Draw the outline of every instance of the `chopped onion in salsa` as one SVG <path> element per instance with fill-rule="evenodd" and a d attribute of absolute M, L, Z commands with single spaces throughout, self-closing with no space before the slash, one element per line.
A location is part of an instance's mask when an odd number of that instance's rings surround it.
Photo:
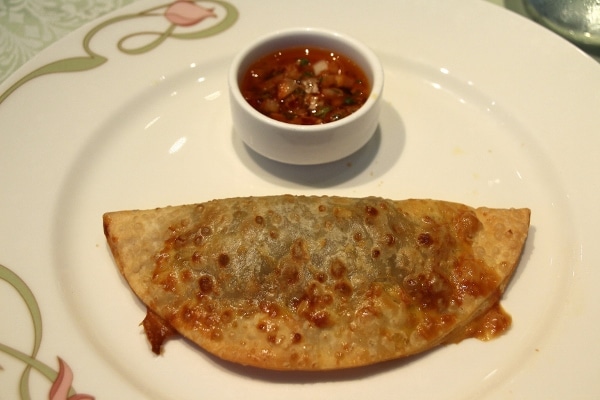
<path fill-rule="evenodd" d="M 342 119 L 359 109 L 366 101 L 370 93 L 370 86 L 366 75 L 354 62 L 344 55 L 320 48 L 310 47 L 297 47 L 274 52 L 258 60 L 250 66 L 242 79 L 240 86 L 242 94 L 249 104 L 263 114 L 273 119 L 293 124 L 308 125 L 322 124 Z"/>

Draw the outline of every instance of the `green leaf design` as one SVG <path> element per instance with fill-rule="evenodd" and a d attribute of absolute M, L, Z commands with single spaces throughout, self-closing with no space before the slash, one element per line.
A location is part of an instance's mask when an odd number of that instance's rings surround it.
<path fill-rule="evenodd" d="M 25 282 L 10 270 L 2 265 L 0 265 L 0 278 L 4 280 L 14 287 L 18 293 L 25 302 L 32 318 L 34 333 L 34 342 L 31 357 L 21 353 L 17 358 L 21 359 L 24 357 L 34 361 L 41 345 L 42 333 L 42 326 L 41 313 L 37 302 L 34 295 Z M 30 398 L 28 385 L 32 364 L 27 362 L 21 378 L 19 388 L 22 400 Z M 5 352 L 14 356 L 17 351 L 0 343 L 0 350 Z"/>
<path fill-rule="evenodd" d="M 30 355 L 22 352 L 0 342 L 0 351 L 5 353 L 23 362 L 25 367 L 20 380 L 19 387 L 20 399 L 25 400 L 30 400 L 29 380 L 32 367 L 53 382 L 56 378 L 58 373 L 50 367 L 36 359 L 37 354 L 41 345 L 42 337 L 42 319 L 40 309 L 33 293 L 24 281 L 16 274 L 6 267 L 0 264 L 0 279 L 4 280 L 14 288 L 25 303 L 31 315 L 34 333 L 34 339 L 33 348 Z M 75 394 L 74 388 L 70 388 L 70 393 Z"/>
<path fill-rule="evenodd" d="M 0 96 L 0 103 L 1 103 L 16 90 L 28 82 L 40 76 L 61 72 L 72 72 L 89 70 L 98 66 L 106 62 L 107 58 L 100 56 L 95 56 L 93 57 L 79 57 L 60 60 L 43 66 L 28 74 L 19 80 Z"/>
<path fill-rule="evenodd" d="M 84 71 L 96 68 L 108 61 L 107 58 L 92 51 L 90 44 L 95 35 L 107 27 L 124 21 L 137 18 L 164 17 L 164 10 L 174 2 L 155 7 L 138 13 L 122 15 L 104 21 L 95 26 L 85 35 L 82 45 L 87 56 L 77 57 L 59 60 L 45 65 L 33 71 L 17 81 L 4 92 L 0 94 L 0 104 L 19 88 L 32 80 L 45 75 L 56 73 L 64 73 Z M 212 2 L 221 5 L 227 13 L 220 22 L 209 28 L 183 33 L 176 33 L 177 26 L 172 24 L 163 32 L 138 32 L 126 35 L 118 41 L 117 48 L 125 54 L 134 55 L 149 52 L 170 38 L 191 40 L 205 38 L 218 34 L 233 25 L 238 18 L 238 11 L 234 6 L 225 1 L 219 0 L 212 0 Z M 155 39 L 144 45 L 136 48 L 127 48 L 124 43 L 132 38 L 146 35 L 156 36 Z"/>

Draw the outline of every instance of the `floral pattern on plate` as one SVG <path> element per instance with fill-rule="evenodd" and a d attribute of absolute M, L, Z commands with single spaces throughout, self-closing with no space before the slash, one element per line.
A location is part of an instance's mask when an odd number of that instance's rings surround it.
<path fill-rule="evenodd" d="M 117 44 L 118 50 L 125 54 L 132 55 L 145 53 L 154 49 L 169 39 L 189 40 L 209 37 L 217 34 L 231 27 L 237 19 L 238 15 L 237 9 L 228 2 L 219 0 L 206 1 L 184 0 L 178 0 L 135 13 L 119 15 L 100 22 L 89 30 L 84 37 L 82 45 L 85 55 L 57 60 L 36 69 L 19 79 L 0 95 L 0 104 L 20 87 L 32 80 L 42 76 L 54 73 L 64 73 L 84 71 L 99 67 L 108 61 L 107 57 L 92 50 L 92 41 L 97 34 L 106 28 L 115 24 L 125 24 L 134 20 L 152 18 L 158 21 L 156 31 L 133 32 L 122 37 Z M 217 13 L 215 6 L 220 6 L 224 12 Z M 217 22 L 211 24 L 202 22 L 213 19 Z M 0 48 L 5 46 L 0 41 Z"/>
<path fill-rule="evenodd" d="M 0 82 L 6 79 L 23 64 L 43 49 L 86 23 L 133 2 L 135 0 L 86 0 L 60 1 L 12 0 L 8 2 L 0 2 L 0 53 L 3 57 L 0 61 Z"/>
<path fill-rule="evenodd" d="M 94 399 L 94 397 L 84 394 L 77 394 L 72 386 L 73 377 L 73 372 L 67 363 L 58 356 L 59 370 L 57 371 L 36 358 L 41 345 L 42 337 L 42 319 L 40 309 L 34 295 L 25 282 L 16 274 L 6 267 L 0 264 L 0 279 L 5 281 L 16 290 L 17 293 L 25 303 L 30 314 L 34 332 L 34 341 L 30 355 L 24 353 L 15 348 L 0 342 L 0 351 L 20 361 L 25 365 L 18 385 L 20 398 L 21 400 L 30 399 L 29 385 L 29 381 L 32 369 L 37 371 L 45 377 L 52 383 L 49 392 L 49 400 L 85 400 Z"/>
<path fill-rule="evenodd" d="M 88 70 L 99 67 L 108 61 L 107 57 L 92 50 L 91 44 L 96 34 L 113 24 L 123 24 L 140 18 L 156 20 L 157 31 L 132 32 L 122 37 L 116 45 L 121 54 L 132 55 L 146 53 L 156 48 L 168 39 L 188 40 L 206 38 L 217 34 L 227 29 L 234 24 L 238 16 L 237 9 L 227 2 L 218 0 L 208 1 L 178 0 L 134 13 L 118 15 L 98 23 L 85 33 L 82 44 L 84 55 L 59 60 L 43 65 L 22 77 L 0 95 L 0 104 L 16 90 L 31 80 L 53 73 L 68 73 Z M 67 362 L 58 356 L 58 371 L 36 358 L 42 342 L 42 316 L 37 300 L 27 284 L 12 270 L 0 264 L 0 279 L 8 283 L 17 293 L 24 302 L 31 317 L 34 335 L 34 342 L 29 354 L 5 343 L 0 339 L 0 352 L 10 356 L 23 364 L 23 370 L 17 383 L 18 391 L 21 400 L 31 399 L 30 386 L 30 377 L 33 369 L 49 380 L 48 399 L 53 400 L 89 400 L 95 397 L 85 394 L 78 394 L 73 387 L 74 374 Z M 19 12 L 11 14 L 0 9 L 0 20 L 15 18 L 18 20 L 26 18 L 32 21 L 29 25 L 31 31 L 41 36 L 37 40 L 32 38 L 30 44 L 38 47 L 43 45 L 37 42 L 48 36 L 54 40 L 61 35 L 60 29 L 35 25 L 35 13 L 48 11 L 42 6 L 38 6 L 26 0 L 21 0 Z M 87 18 L 110 11 L 104 2 L 97 2 L 83 17 L 78 14 L 79 6 L 89 5 L 89 0 L 65 4 L 61 8 L 70 7 L 68 14 L 73 14 L 73 20 L 69 20 L 65 30 L 70 30 L 73 24 L 83 24 Z M 5 50 L 20 47 L 13 37 L 0 34 L 0 48 Z M 12 62 L 18 62 L 19 52 L 10 50 L 10 55 L 14 54 Z M 120 6 L 131 2 L 131 0 L 124 0 L 116 4 Z M 64 14 L 65 10 L 60 9 L 54 12 Z M 5 29 L 0 23 L 0 33 Z M 202 23 L 212 19 L 212 23 Z M 0 364 L 0 372 L 4 368 Z"/>

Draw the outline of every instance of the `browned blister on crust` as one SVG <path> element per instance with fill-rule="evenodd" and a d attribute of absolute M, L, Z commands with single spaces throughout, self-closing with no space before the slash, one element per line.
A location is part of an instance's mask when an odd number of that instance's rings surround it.
<path fill-rule="evenodd" d="M 489 338 L 508 328 L 511 319 L 498 307 L 498 301 L 518 263 L 528 233 L 530 210 L 475 208 L 459 204 L 432 200 L 411 200 L 395 201 L 376 198 L 309 197 L 284 195 L 216 200 L 200 204 L 146 210 L 113 212 L 104 215 L 105 234 L 117 265 L 134 292 L 166 324 L 217 357 L 241 364 L 280 370 L 321 370 L 354 367 L 412 355 L 446 342 L 455 342 L 470 336 Z"/>

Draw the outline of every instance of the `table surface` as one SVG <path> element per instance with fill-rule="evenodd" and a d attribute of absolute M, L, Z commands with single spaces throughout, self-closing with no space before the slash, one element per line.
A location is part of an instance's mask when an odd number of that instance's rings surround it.
<path fill-rule="evenodd" d="M 22 65 L 38 53 L 70 32 L 78 28 L 86 23 L 112 11 L 139 0 L 113 0 L 72 2 L 67 0 L 57 0 L 46 2 L 13 2 L 1 1 L 0 9 L 0 84 Z M 482 0 L 508 9 L 519 14 L 528 17 L 521 0 Z M 600 57 L 594 57 L 600 61 Z"/>

